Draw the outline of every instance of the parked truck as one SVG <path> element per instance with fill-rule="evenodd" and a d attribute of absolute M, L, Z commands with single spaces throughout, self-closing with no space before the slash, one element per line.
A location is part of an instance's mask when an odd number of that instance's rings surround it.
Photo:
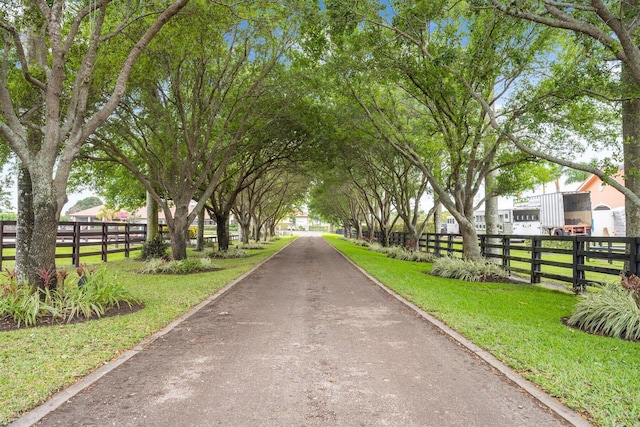
<path fill-rule="evenodd" d="M 537 235 L 541 234 L 556 235 L 591 235 L 592 217 L 590 192 L 558 192 L 533 196 L 517 200 L 514 204 L 512 229 L 514 234 Z"/>

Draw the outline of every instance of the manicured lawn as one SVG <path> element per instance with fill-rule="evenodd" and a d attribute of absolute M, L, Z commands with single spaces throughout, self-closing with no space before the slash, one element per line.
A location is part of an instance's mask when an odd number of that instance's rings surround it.
<path fill-rule="evenodd" d="M 106 264 L 131 292 L 145 303 L 145 309 L 129 315 L 94 320 L 79 324 L 32 328 L 0 333 L 0 425 L 4 425 L 22 413 L 31 409 L 65 387 L 117 356 L 154 332 L 160 329 L 221 288 L 291 241 L 291 238 L 284 238 L 266 246 L 264 250 L 248 250 L 250 258 L 214 261 L 224 269 L 220 271 L 187 275 L 140 275 L 135 272 L 143 267 L 140 262 L 124 258 Z"/>
<path fill-rule="evenodd" d="M 560 319 L 570 315 L 577 298 L 568 292 L 555 291 L 540 286 L 485 283 L 471 283 L 435 277 L 425 274 L 431 265 L 391 259 L 333 236 L 326 236 L 329 242 L 387 286 L 441 320 L 480 346 L 486 349 L 518 372 L 572 408 L 587 415 L 594 424 L 604 426 L 640 426 L 640 343 L 595 336 L 564 326 Z"/>

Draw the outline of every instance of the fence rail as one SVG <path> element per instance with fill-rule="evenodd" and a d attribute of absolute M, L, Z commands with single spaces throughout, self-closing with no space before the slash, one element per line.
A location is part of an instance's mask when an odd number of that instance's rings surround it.
<path fill-rule="evenodd" d="M 130 253 L 141 248 L 146 236 L 146 224 L 134 224 L 113 222 L 97 223 L 67 222 L 59 222 L 56 244 L 56 248 L 70 248 L 69 253 L 65 250 L 56 253 L 56 258 L 69 259 L 75 267 L 79 266 L 83 257 L 100 255 L 102 260 L 106 262 L 109 254 L 124 253 L 125 257 L 129 257 Z M 4 261 L 15 261 L 15 253 L 8 255 L 4 253 L 6 249 L 16 249 L 16 221 L 0 221 L 0 247 L 2 251 L 0 258 L 0 269 Z"/>
<path fill-rule="evenodd" d="M 507 235 L 479 235 L 479 242 L 482 254 L 486 258 L 497 259 L 502 267 L 510 273 L 529 277 L 530 283 L 539 283 L 545 279 L 571 284 L 576 291 L 594 283 L 601 283 L 621 274 L 640 275 L 640 238 L 634 237 L 553 236 Z M 462 235 L 456 234 L 442 234 L 426 233 L 419 241 L 420 250 L 440 256 L 463 257 Z M 408 246 L 408 233 L 394 232 L 389 235 L 389 244 L 395 246 Z M 376 241 L 381 236 L 377 232 L 373 234 Z"/>
<path fill-rule="evenodd" d="M 169 238 L 169 227 L 165 224 L 159 224 L 159 235 L 165 240 Z M 218 239 L 217 234 L 206 234 L 206 227 L 205 229 L 205 233 L 203 237 L 204 241 L 210 243 L 218 243 Z M 237 241 L 240 239 L 239 234 L 234 234 L 230 233 L 228 234 L 229 242 Z M 195 235 L 191 235 L 189 240 L 192 241 L 195 239 Z M 194 227 L 194 234 L 196 229 Z"/>

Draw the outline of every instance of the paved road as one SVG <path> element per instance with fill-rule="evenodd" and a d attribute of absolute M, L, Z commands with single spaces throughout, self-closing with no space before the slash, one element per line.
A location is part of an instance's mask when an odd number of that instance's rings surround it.
<path fill-rule="evenodd" d="M 40 426 L 213 426 L 553 426 L 568 425 L 550 411 L 369 280 L 319 237 L 301 237 L 214 302 L 209 304 L 41 420 Z"/>

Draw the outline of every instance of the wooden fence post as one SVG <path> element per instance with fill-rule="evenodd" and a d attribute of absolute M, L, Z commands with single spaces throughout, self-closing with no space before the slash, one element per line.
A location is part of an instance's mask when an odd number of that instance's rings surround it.
<path fill-rule="evenodd" d="M 507 236 L 503 236 L 502 239 L 502 249 L 501 253 L 502 257 L 502 268 L 509 272 L 510 275 L 510 270 L 506 270 L 510 265 L 510 238 Z"/>
<path fill-rule="evenodd" d="M 573 236 L 571 240 L 573 244 L 573 262 L 572 260 L 573 268 L 573 274 L 572 283 L 574 292 L 578 292 L 584 289 L 586 285 L 584 281 L 585 277 L 585 271 L 578 269 L 578 265 L 584 265 L 585 261 L 585 256 L 580 253 L 584 252 L 585 246 L 585 240 L 579 240 L 578 236 Z"/>
<path fill-rule="evenodd" d="M 3 251 L 4 247 L 4 221 L 0 220 L 0 270 L 2 267 L 2 259 L 4 255 Z"/>
<path fill-rule="evenodd" d="M 541 253 L 540 249 L 542 245 L 541 239 L 537 236 L 532 236 L 531 243 L 531 272 L 530 283 L 540 283 L 541 280 L 540 275 L 541 269 L 541 265 L 539 261 L 541 260 Z"/>
<path fill-rule="evenodd" d="M 75 222 L 73 226 L 73 235 L 72 258 L 72 263 L 76 268 L 80 267 L 80 254 L 81 232 L 81 222 Z"/>
<path fill-rule="evenodd" d="M 130 246 L 130 225 L 129 223 L 125 223 L 125 240 L 124 244 L 125 246 L 125 250 L 124 255 L 125 253 L 125 258 L 129 258 Z"/>
<path fill-rule="evenodd" d="M 102 256 L 102 260 L 103 262 L 107 262 L 108 239 L 108 224 L 103 222 L 102 225 Z"/>
<path fill-rule="evenodd" d="M 638 256 L 640 253 L 640 238 L 637 237 L 630 240 L 629 245 L 629 255 L 628 270 L 627 275 L 638 275 L 640 271 L 640 261 Z"/>

